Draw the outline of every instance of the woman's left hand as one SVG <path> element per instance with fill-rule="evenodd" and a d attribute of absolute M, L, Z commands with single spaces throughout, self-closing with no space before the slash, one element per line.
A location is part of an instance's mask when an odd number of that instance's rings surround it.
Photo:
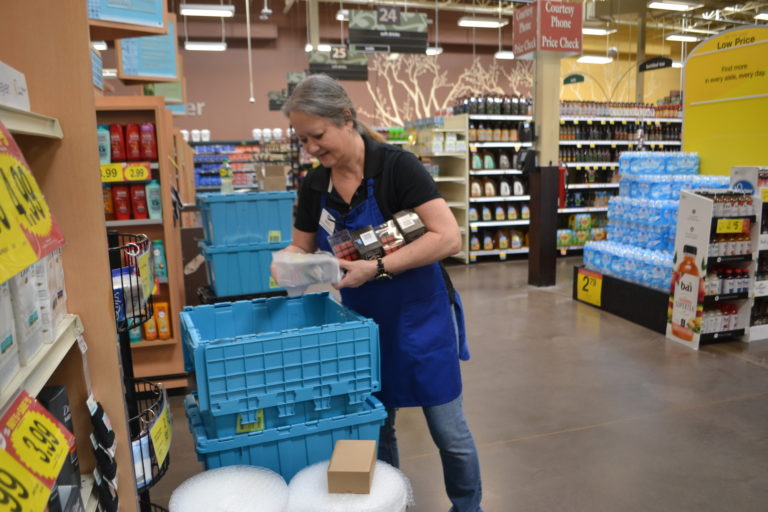
<path fill-rule="evenodd" d="M 375 277 L 377 273 L 377 265 L 376 261 L 368 260 L 362 260 L 350 261 L 339 259 L 339 263 L 340 267 L 345 273 L 341 281 L 334 285 L 335 289 L 348 288 L 357 288 Z"/>

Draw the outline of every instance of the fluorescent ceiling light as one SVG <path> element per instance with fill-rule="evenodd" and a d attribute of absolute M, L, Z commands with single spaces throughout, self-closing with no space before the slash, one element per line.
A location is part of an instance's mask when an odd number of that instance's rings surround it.
<path fill-rule="evenodd" d="M 312 44 L 308 43 L 307 43 L 304 48 L 306 53 L 312 52 L 314 48 Z"/>
<path fill-rule="evenodd" d="M 181 15 L 188 16 L 226 17 L 233 17 L 235 8 L 234 5 L 204 4 L 188 4 L 182 3 L 180 6 L 180 11 Z"/>
<path fill-rule="evenodd" d="M 223 41 L 209 42 L 201 42 L 185 41 L 184 46 L 185 50 L 192 51 L 225 51 L 227 48 L 227 43 Z"/>
<path fill-rule="evenodd" d="M 768 12 L 760 12 L 754 16 L 755 21 L 756 20 L 760 20 L 764 21 L 768 20 Z"/>
<path fill-rule="evenodd" d="M 349 10 L 347 9 L 341 9 L 337 11 L 336 18 L 337 21 L 348 21 L 349 19 Z"/>
<path fill-rule="evenodd" d="M 671 68 L 682 68 L 683 66 L 682 62 L 678 61 L 674 61 L 673 60 Z"/>
<path fill-rule="evenodd" d="M 106 41 L 92 41 L 91 44 L 92 48 L 99 51 L 104 51 L 108 49 L 108 47 Z"/>
<path fill-rule="evenodd" d="M 508 18 L 477 17 L 475 16 L 462 16 L 458 21 L 458 25 L 462 27 L 487 28 L 499 28 L 507 25 L 509 22 Z"/>
<path fill-rule="evenodd" d="M 391 53 L 387 55 L 387 60 L 393 61 L 399 59 L 400 55 L 399 53 Z"/>
<path fill-rule="evenodd" d="M 576 61 L 580 63 L 597 64 L 605 64 L 613 62 L 613 58 L 608 56 L 590 55 L 581 55 Z"/>
<path fill-rule="evenodd" d="M 698 36 L 687 34 L 675 33 L 677 34 L 672 34 L 668 35 L 665 39 L 669 41 L 690 42 L 696 42 L 700 40 Z"/>
<path fill-rule="evenodd" d="M 439 55 L 443 53 L 443 48 L 438 46 L 434 46 L 436 47 L 427 47 L 426 51 L 426 55 L 433 55 L 431 56 Z"/>
<path fill-rule="evenodd" d="M 582 27 L 582 34 L 586 35 L 605 36 L 612 34 L 617 32 L 617 29 L 613 28 L 606 28 L 586 27 Z"/>
<path fill-rule="evenodd" d="M 117 77 L 117 69 L 115 68 L 103 68 L 102 71 L 102 76 L 106 78 L 112 78 Z"/>
<path fill-rule="evenodd" d="M 689 3 L 685 2 L 665 1 L 656 1 L 648 3 L 648 7 L 652 9 L 668 10 L 672 11 L 685 12 L 699 8 L 703 6 L 703 3 Z"/>
<path fill-rule="evenodd" d="M 327 43 L 319 43 L 316 51 L 328 53 L 331 51 L 331 45 Z"/>
<path fill-rule="evenodd" d="M 500 50 L 496 52 L 495 51 L 494 57 L 495 59 L 499 59 L 510 60 L 515 58 L 513 51 L 510 51 Z"/>

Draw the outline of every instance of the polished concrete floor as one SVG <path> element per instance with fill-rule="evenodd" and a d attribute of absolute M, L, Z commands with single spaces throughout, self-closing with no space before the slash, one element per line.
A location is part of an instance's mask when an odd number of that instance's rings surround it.
<path fill-rule="evenodd" d="M 485 512 L 561 511 L 609 512 L 628 511 L 768 511 L 768 343 L 729 343 L 707 346 L 697 352 L 667 341 L 662 336 L 571 299 L 571 266 L 581 259 L 559 259 L 557 287 L 535 288 L 527 286 L 527 261 L 493 262 L 450 267 L 451 276 L 463 297 L 473 359 L 463 365 L 465 410 L 479 448 L 484 488 Z M 440 461 L 419 409 L 402 409 L 397 419 L 403 470 L 413 483 L 415 501 L 414 512 L 446 512 L 450 506 L 443 489 Z M 200 470 L 179 397 L 175 397 L 173 441 L 169 473 L 152 491 L 153 501 L 164 506 L 175 486 Z"/>

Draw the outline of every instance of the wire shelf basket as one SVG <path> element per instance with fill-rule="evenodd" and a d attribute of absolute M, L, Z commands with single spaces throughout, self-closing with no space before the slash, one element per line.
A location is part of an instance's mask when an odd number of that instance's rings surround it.
<path fill-rule="evenodd" d="M 146 380 L 136 379 L 134 389 L 137 405 L 138 415 L 129 419 L 129 424 L 137 488 L 139 492 L 146 491 L 159 481 L 166 472 L 169 465 L 170 428 L 170 411 L 165 388 Z"/>
<path fill-rule="evenodd" d="M 153 315 L 152 291 L 154 287 L 153 269 L 151 245 L 146 235 L 126 234 L 111 232 L 107 235 L 109 239 L 109 256 L 113 293 L 114 309 L 118 332 L 126 332 L 148 321 Z"/>

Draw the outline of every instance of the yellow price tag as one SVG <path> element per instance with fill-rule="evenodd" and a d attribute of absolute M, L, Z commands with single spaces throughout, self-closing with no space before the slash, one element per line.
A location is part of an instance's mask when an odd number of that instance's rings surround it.
<path fill-rule="evenodd" d="M 138 256 L 138 265 L 139 277 L 142 287 L 142 305 L 145 304 L 154 290 L 154 270 L 153 265 L 150 264 L 150 251 L 146 250 Z"/>
<path fill-rule="evenodd" d="M 603 125 L 607 124 L 606 123 L 606 122 L 605 120 L 601 120 L 600 124 Z"/>
<path fill-rule="evenodd" d="M 762 200 L 764 203 L 768 202 L 768 188 L 764 188 L 762 189 L 761 190 L 761 196 Z"/>
<path fill-rule="evenodd" d="M 130 164 L 125 167 L 124 172 L 124 177 L 126 181 L 144 181 L 149 180 L 151 175 L 150 172 L 149 164 L 143 163 L 136 164 Z"/>
<path fill-rule="evenodd" d="M 279 230 L 269 230 L 268 233 L 268 242 L 278 242 L 282 241 L 281 235 L 281 231 Z"/>
<path fill-rule="evenodd" d="M 582 149 L 582 145 L 581 144 L 577 144 L 576 147 L 580 149 L 581 147 Z"/>
<path fill-rule="evenodd" d="M 599 273 L 580 268 L 577 277 L 577 300 L 599 307 L 601 306 L 601 300 L 603 276 Z"/>
<path fill-rule="evenodd" d="M 101 181 L 106 183 L 113 182 L 119 182 L 124 181 L 123 176 L 123 164 L 117 163 L 112 163 L 108 164 L 103 164 L 100 166 L 101 170 Z"/>
<path fill-rule="evenodd" d="M 615 123 L 616 122 L 612 120 L 610 121 L 609 122 L 610 125 L 614 125 Z"/>
<path fill-rule="evenodd" d="M 170 448 L 172 433 L 172 428 L 169 408 L 167 398 L 164 402 L 164 407 L 154 424 L 150 429 L 150 437 L 152 441 L 158 464 L 160 467 L 164 463 Z"/>
<path fill-rule="evenodd" d="M 278 288 L 279 286 L 275 279 L 271 276 L 270 275 L 269 282 L 269 288 Z"/>
<path fill-rule="evenodd" d="M 577 125 L 579 124 L 579 120 L 573 120 L 573 122 L 576 126 Z"/>
<path fill-rule="evenodd" d="M 15 429 L 11 433 L 11 442 L 20 460 L 24 462 L 35 475 L 44 479 L 56 479 L 64 463 L 69 451 L 69 447 L 66 439 L 57 425 L 52 422 L 50 418 L 36 411 L 29 410 L 24 415 Z"/>
<path fill-rule="evenodd" d="M 616 148 L 616 144 L 611 144 L 611 148 Z"/>
<path fill-rule="evenodd" d="M 592 120 L 587 120 L 587 125 L 592 125 Z"/>
<path fill-rule="evenodd" d="M 724 218 L 717 220 L 716 229 L 716 233 L 720 234 L 739 233 L 745 233 L 745 219 L 736 219 Z M 748 221 L 746 221 L 746 229 L 748 230 L 749 226 Z"/>
<path fill-rule="evenodd" d="M 625 120 L 623 120 L 621 121 L 622 125 L 626 125 L 627 123 L 627 121 Z"/>
<path fill-rule="evenodd" d="M 596 147 L 595 144 L 590 144 L 590 148 L 595 148 Z"/>
<path fill-rule="evenodd" d="M 470 224 L 470 229 L 472 233 L 476 233 L 478 231 L 478 227 L 475 225 Z"/>
<path fill-rule="evenodd" d="M 561 125 L 565 125 L 566 121 L 561 119 L 560 122 Z"/>
<path fill-rule="evenodd" d="M 4 450 L 0 450 L 0 509 L 4 512 L 31 512 L 44 510 L 48 502 L 50 490 L 32 475 L 18 462 Z"/>

